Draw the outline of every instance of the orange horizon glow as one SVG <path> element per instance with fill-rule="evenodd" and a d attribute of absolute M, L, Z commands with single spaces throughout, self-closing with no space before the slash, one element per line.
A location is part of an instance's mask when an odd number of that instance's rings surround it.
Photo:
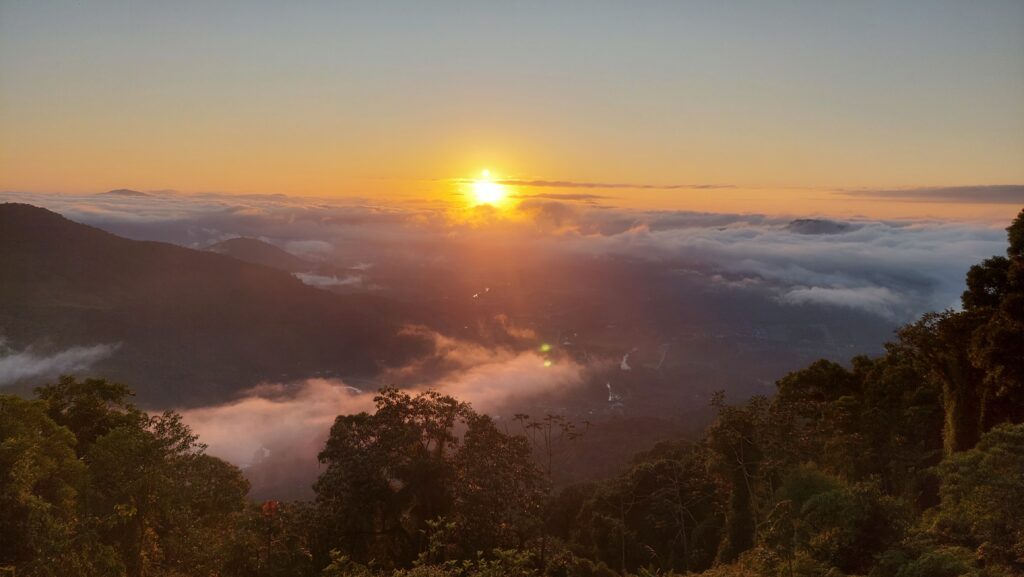
<path fill-rule="evenodd" d="M 840 189 L 828 187 L 770 187 L 742 186 L 665 190 L 623 187 L 596 189 L 536 185 L 536 181 L 556 181 L 554 178 L 501 176 L 488 169 L 466 171 L 474 176 L 421 179 L 370 179 L 351 189 L 311 189 L 285 193 L 273 188 L 252 188 L 217 190 L 214 186 L 181 190 L 176 187 L 148 187 L 117 183 L 80 190 L 37 189 L 0 186 L 0 192 L 79 195 L 87 196 L 115 189 L 129 189 L 159 194 L 168 191 L 185 196 L 208 194 L 243 195 L 268 195 L 283 194 L 300 202 L 308 199 L 341 200 L 382 205 L 445 207 L 455 221 L 485 223 L 491 219 L 514 220 L 522 216 L 518 208 L 526 201 L 556 202 L 577 208 L 609 208 L 643 211 L 687 211 L 800 217 L 879 218 L 898 220 L 932 219 L 954 221 L 972 221 L 999 224 L 1010 221 L 1021 208 L 1019 204 L 953 201 L 944 202 L 907 199 L 885 199 L 849 194 Z"/>
<path fill-rule="evenodd" d="M 633 209 L 997 219 L 1012 215 L 1012 207 L 962 201 L 947 204 L 854 198 L 842 190 L 1024 184 L 1024 85 L 1020 72 L 1022 4 L 1010 3 L 985 10 L 881 10 L 855 3 L 803 10 L 754 5 L 740 11 L 721 3 L 665 3 L 640 12 L 627 3 L 603 5 L 582 18 L 572 4 L 550 3 L 527 11 L 515 3 L 416 5 L 326 3 L 313 10 L 288 10 L 273 3 L 181 7 L 143 2 L 126 11 L 117 3 L 10 2 L 0 22 L 0 191 L 92 193 L 121 188 L 315 197 L 357 197 L 368 202 L 417 202 L 511 209 L 531 197 Z M 516 179 L 570 183 L 560 187 L 508 184 Z M 586 183 L 631 184 L 636 187 L 588 187 Z M 492 179 L 479 178 L 482 167 L 492 168 Z"/>

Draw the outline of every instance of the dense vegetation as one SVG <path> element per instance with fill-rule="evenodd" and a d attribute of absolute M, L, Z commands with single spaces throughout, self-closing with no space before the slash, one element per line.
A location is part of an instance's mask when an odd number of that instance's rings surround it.
<path fill-rule="evenodd" d="M 313 503 L 247 502 L 247 484 L 236 468 L 209 456 L 174 412 L 152 417 L 134 408 L 127 388 L 102 381 L 65 379 L 39 389 L 35 400 L 0 395 L 0 564 L 16 567 L 19 575 L 238 576 L 531 576 L 664 575 L 700 572 L 710 576 L 870 575 L 876 577 L 1002 576 L 1024 573 L 1024 211 L 1010 227 L 1007 257 L 990 258 L 969 270 L 962 310 L 928 314 L 902 329 L 881 358 L 855 357 L 848 367 L 824 360 L 780 379 L 776 396 L 733 405 L 716 396 L 717 419 L 700 440 L 663 443 L 640 455 L 615 479 L 554 490 L 551 483 L 553 444 L 579 434 L 572 424 L 557 417 L 534 419 L 521 415 L 513 432 L 450 397 L 382 389 L 374 412 L 338 417 L 319 459 L 324 466 Z"/>

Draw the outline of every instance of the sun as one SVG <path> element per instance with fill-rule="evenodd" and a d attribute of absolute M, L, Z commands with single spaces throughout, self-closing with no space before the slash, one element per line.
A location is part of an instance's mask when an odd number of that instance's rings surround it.
<path fill-rule="evenodd" d="M 482 172 L 480 177 L 472 181 L 472 188 L 474 204 L 479 205 L 488 205 L 495 206 L 499 205 L 506 199 L 507 195 L 506 187 L 493 179 L 489 170 L 485 169 Z"/>

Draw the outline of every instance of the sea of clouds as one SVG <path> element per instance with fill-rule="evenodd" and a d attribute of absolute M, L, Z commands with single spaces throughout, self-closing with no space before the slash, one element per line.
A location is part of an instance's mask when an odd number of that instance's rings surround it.
<path fill-rule="evenodd" d="M 327 261 L 356 247 L 364 260 L 411 259 L 425 261 L 459 245 L 495 243 L 523 245 L 541 254 L 615 255 L 636 258 L 658 266 L 698 271 L 710 281 L 768 291 L 781 302 L 797 305 L 812 303 L 861 310 L 897 321 L 906 321 L 925 311 L 956 306 L 967 267 L 1004 250 L 1006 223 L 955 222 L 932 220 L 831 219 L 809 215 L 774 215 L 665 211 L 641 211 L 605 206 L 593 195 L 548 195 L 522 197 L 515 208 L 500 213 L 481 206 L 474 211 L 456 210 L 446 203 L 372 203 L 363 199 L 326 199 L 265 195 L 186 194 L 164 191 L 158 193 L 77 195 L 0 193 L 0 201 L 23 202 L 49 208 L 67 217 L 129 238 L 163 241 L 198 248 L 236 236 L 260 238 L 313 262 Z M 315 286 L 360 286 L 362 277 L 356 271 L 342 275 L 301 274 L 304 281 Z"/>
<path fill-rule="evenodd" d="M 325 288 L 365 289 L 362 274 L 388 262 L 427 264 L 465 246 L 520 246 L 523 254 L 554 254 L 564 258 L 622 257 L 652 267 L 695 275 L 721 290 L 756 291 L 785 306 L 815 305 L 859 312 L 899 324 L 925 311 L 956 307 L 966 269 L 980 260 L 1005 251 L 1005 223 L 857 218 L 839 220 L 820 215 L 779 215 L 635 210 L 610 206 L 594 194 L 527 195 L 503 212 L 485 207 L 468 209 L 445 203 L 382 203 L 359 199 L 298 198 L 279 195 L 190 194 L 165 192 L 74 195 L 0 192 L 0 201 L 27 203 L 51 209 L 71 219 L 133 239 L 163 241 L 199 249 L 236 236 L 261 238 L 313 263 L 346 262 L 345 275 L 301 274 L 303 282 Z M 184 411 L 185 420 L 198 432 L 214 454 L 244 466 L 265 452 L 292 452 L 312 461 L 336 415 L 372 408 L 372 392 L 335 379 L 310 379 L 291 383 L 261 383 L 230 403 Z M 446 336 L 423 327 L 408 327 L 434 343 L 434 353 L 407 366 L 393 369 L 395 380 L 418 382 L 416 390 L 434 389 L 471 402 L 478 410 L 493 411 L 515 400 L 579 385 L 590 368 L 566 358 L 548 367 L 536 352 L 513 347 L 486 346 Z M 23 377 L 75 371 L 117 352 L 115 346 L 102 345 L 47 353 L 0 349 L 0 385 Z M 528 329 L 508 326 L 512 338 L 528 336 Z"/>

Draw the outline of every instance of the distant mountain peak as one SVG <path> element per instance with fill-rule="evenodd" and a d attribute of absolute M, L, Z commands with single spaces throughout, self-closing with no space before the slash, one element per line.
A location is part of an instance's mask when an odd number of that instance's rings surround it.
<path fill-rule="evenodd" d="M 97 194 L 104 195 L 116 196 L 133 197 L 148 197 L 153 195 L 148 193 L 130 189 L 116 189 L 105 192 L 99 193 Z"/>
<path fill-rule="evenodd" d="M 219 242 L 209 246 L 206 250 L 231 257 L 246 262 L 289 272 L 300 272 L 310 270 L 312 264 L 272 244 L 256 238 L 242 237 L 236 237 Z"/>
<path fill-rule="evenodd" d="M 798 234 L 811 235 L 829 235 L 847 233 L 859 227 L 849 223 L 827 219 L 807 218 L 809 219 L 796 219 L 787 224 L 785 228 L 791 232 Z"/>

